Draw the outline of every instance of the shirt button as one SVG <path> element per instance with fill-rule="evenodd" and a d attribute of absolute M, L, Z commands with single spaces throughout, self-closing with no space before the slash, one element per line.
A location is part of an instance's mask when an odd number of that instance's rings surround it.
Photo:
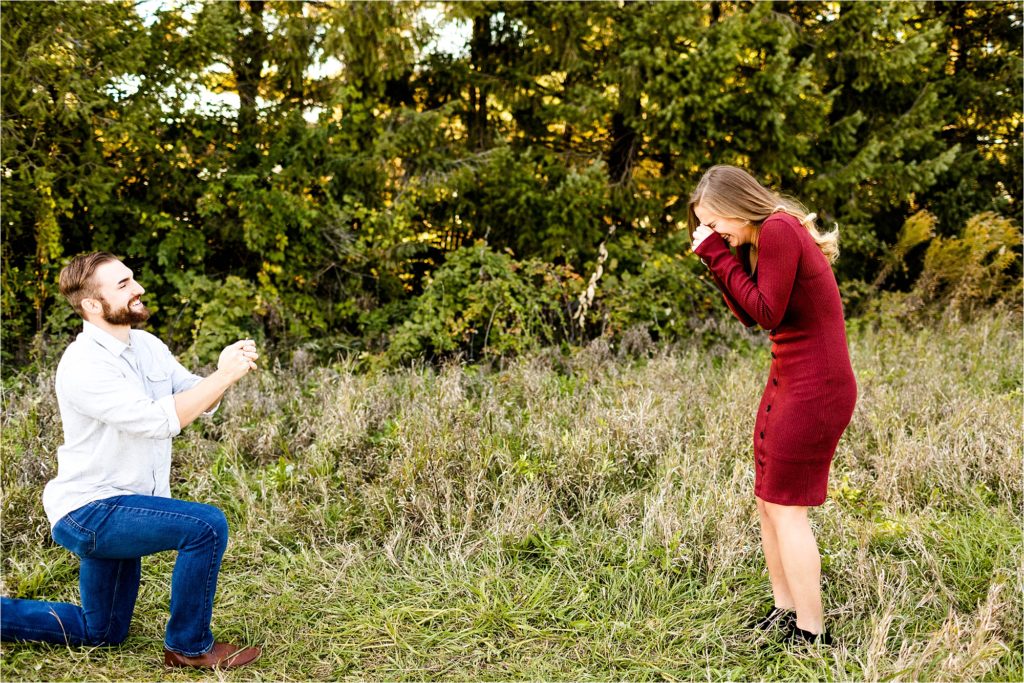
<path fill-rule="evenodd" d="M 765 435 L 765 433 L 766 432 L 762 431 L 760 433 L 760 438 L 763 439 L 764 439 Z"/>
<path fill-rule="evenodd" d="M 770 412 L 771 408 L 771 405 L 768 405 L 766 408 L 766 412 Z"/>
<path fill-rule="evenodd" d="M 773 377 L 772 379 L 773 385 L 777 386 L 778 384 L 778 379 Z"/>

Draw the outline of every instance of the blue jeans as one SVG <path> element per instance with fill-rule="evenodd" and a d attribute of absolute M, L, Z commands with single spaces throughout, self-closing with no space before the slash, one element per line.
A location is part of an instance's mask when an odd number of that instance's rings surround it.
<path fill-rule="evenodd" d="M 210 626 L 219 568 L 228 539 L 227 519 L 218 508 L 204 504 L 153 496 L 127 495 L 91 502 L 61 518 L 51 531 L 55 541 L 81 558 L 80 579 L 81 606 L 65 603 L 3 598 L 0 604 L 0 638 L 5 641 L 41 641 L 60 644 L 115 645 L 126 639 L 139 588 L 141 557 L 166 550 L 178 550 L 171 585 L 170 614 L 166 629 L 165 648 L 187 656 L 197 656 L 212 649 L 214 641 Z"/>

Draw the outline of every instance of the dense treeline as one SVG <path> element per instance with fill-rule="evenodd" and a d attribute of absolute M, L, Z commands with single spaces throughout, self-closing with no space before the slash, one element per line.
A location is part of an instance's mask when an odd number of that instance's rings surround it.
<path fill-rule="evenodd" d="M 5 3 L 2 12 L 2 296 L 5 369 L 45 356 L 46 341 L 79 326 L 56 292 L 56 276 L 67 257 L 83 250 L 107 249 L 124 256 L 146 286 L 155 329 L 179 351 L 189 349 L 203 359 L 227 337 L 249 334 L 280 350 L 381 352 L 389 362 L 461 352 L 471 358 L 515 352 L 529 345 L 620 335 L 637 326 L 660 338 L 690 335 L 719 303 L 682 231 L 689 187 L 714 162 L 747 166 L 766 183 L 801 198 L 826 226 L 840 225 L 843 254 L 836 267 L 849 310 L 878 306 L 879 292 L 912 291 L 899 310 L 910 310 L 929 297 L 976 301 L 1019 300 L 1019 217 L 1022 192 L 1022 8 L 1020 2 L 758 2 L 446 3 L 278 2 L 253 0 L 209 3 Z"/>

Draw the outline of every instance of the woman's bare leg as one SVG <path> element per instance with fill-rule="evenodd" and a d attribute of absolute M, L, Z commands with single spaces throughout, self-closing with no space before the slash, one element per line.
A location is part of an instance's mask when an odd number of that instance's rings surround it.
<path fill-rule="evenodd" d="M 821 561 L 816 541 L 808 519 L 808 508 L 801 506 L 786 506 L 763 502 L 764 513 L 774 530 L 778 557 L 782 566 L 783 574 L 797 614 L 797 626 L 802 630 L 817 634 L 824 632 L 820 582 L 821 578 Z"/>

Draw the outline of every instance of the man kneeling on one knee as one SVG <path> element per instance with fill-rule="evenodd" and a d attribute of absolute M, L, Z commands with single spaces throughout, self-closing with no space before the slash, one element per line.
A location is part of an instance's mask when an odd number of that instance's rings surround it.
<path fill-rule="evenodd" d="M 224 513 L 211 505 L 172 499 L 169 482 L 172 438 L 196 418 L 215 409 L 225 391 L 256 366 L 257 352 L 252 340 L 240 340 L 222 350 L 216 371 L 204 379 L 185 370 L 157 337 L 131 327 L 150 317 L 140 298 L 145 290 L 135 281 L 132 271 L 110 253 L 100 252 L 76 256 L 60 273 L 60 291 L 84 320 L 83 331 L 64 353 L 56 372 L 56 393 L 66 441 L 58 450 L 58 474 L 44 489 L 43 501 L 55 541 L 80 557 L 80 606 L 65 603 L 3 598 L 0 607 L 0 638 L 5 641 L 38 641 L 84 645 L 115 645 L 126 639 L 139 588 L 141 556 L 168 550 L 178 550 L 171 586 L 170 615 L 166 626 L 164 659 L 167 666 L 231 668 L 254 662 L 262 652 L 256 647 L 242 647 L 215 641 L 210 626 L 220 563 L 227 544 L 228 528 Z"/>

